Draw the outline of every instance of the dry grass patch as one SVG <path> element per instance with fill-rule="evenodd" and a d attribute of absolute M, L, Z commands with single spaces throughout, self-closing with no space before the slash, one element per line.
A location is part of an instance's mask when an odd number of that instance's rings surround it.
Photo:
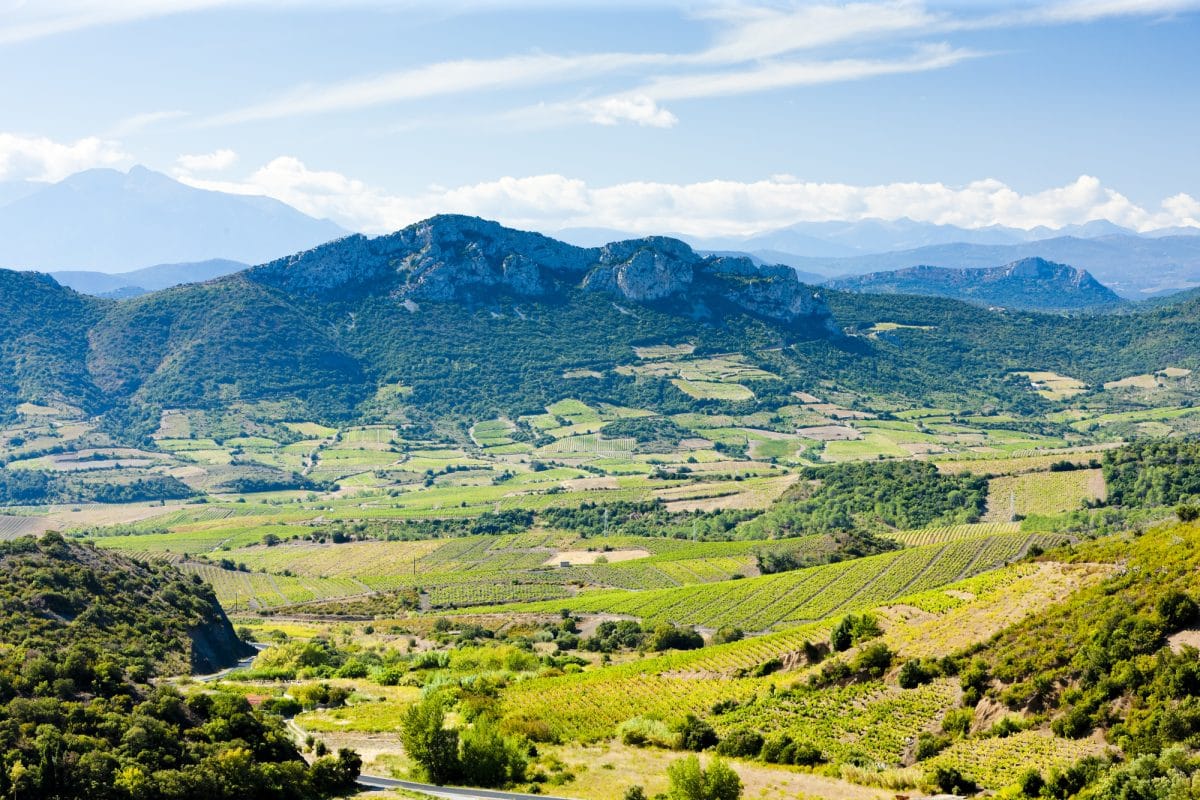
<path fill-rule="evenodd" d="M 545 561 L 545 565 L 552 566 L 557 566 L 564 562 L 569 563 L 573 566 L 595 564 L 599 558 L 603 557 L 607 563 L 613 563 L 650 557 L 652 555 L 649 551 L 642 549 L 625 549 L 623 550 L 599 551 L 559 551 Z"/>

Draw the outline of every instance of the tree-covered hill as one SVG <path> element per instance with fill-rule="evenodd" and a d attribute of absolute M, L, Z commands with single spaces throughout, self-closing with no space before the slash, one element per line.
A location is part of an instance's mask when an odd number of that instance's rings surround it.
<path fill-rule="evenodd" d="M 208 586 L 167 566 L 133 561 L 108 551 L 67 541 L 52 532 L 39 540 L 23 539 L 0 543 L 0 602 L 5 610 L 0 622 L 0 640 L 8 646 L 2 655 L 11 662 L 29 664 L 31 658 L 44 659 L 46 669 L 77 663 L 86 665 L 86 672 L 76 676 L 76 689 L 85 690 L 98 680 L 97 667 L 125 671 L 142 678 L 183 673 L 193 670 L 210 671 L 229 666 L 252 651 L 239 641 Z"/>
<path fill-rule="evenodd" d="M 0 270 L 0 416 L 23 400 L 36 397 L 92 408 L 102 405 L 103 400 L 87 366 L 88 331 L 102 316 L 106 303 L 76 293 L 60 286 L 51 277 L 38 273 Z"/>
<path fill-rule="evenodd" d="M 139 798 L 325 798 L 353 788 L 360 759 L 350 751 L 306 765 L 279 719 L 254 710 L 242 695 L 196 691 L 186 696 L 168 684 L 148 685 L 152 678 L 226 666 L 246 652 L 208 587 L 168 566 L 143 564 L 50 534 L 37 541 L 30 537 L 0 544 L 0 775 L 0 794 L 5 797 L 116 800 Z"/>

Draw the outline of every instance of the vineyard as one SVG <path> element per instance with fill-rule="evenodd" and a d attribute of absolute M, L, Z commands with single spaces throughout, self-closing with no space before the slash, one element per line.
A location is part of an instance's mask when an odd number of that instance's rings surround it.
<path fill-rule="evenodd" d="M 0 541 L 12 539 L 28 535 L 36 535 L 46 530 L 45 520 L 38 517 L 28 516 L 22 516 L 0 515 Z"/>
<path fill-rule="evenodd" d="M 1051 545 L 1061 538 L 1015 533 L 964 539 L 941 545 L 916 547 L 876 556 L 729 583 L 699 585 L 673 589 L 626 592 L 612 590 L 583 593 L 560 604 L 581 613 L 611 613 L 629 615 L 651 623 L 666 622 L 715 628 L 728 624 L 756 632 L 787 624 L 821 619 L 836 614 L 885 603 L 900 596 L 927 591 L 1004 565 L 1021 557 L 1033 544 Z M 520 610 L 552 611 L 556 609 L 534 604 Z"/>
<path fill-rule="evenodd" d="M 1104 479 L 1100 469 L 1087 469 L 1070 471 L 1024 474 L 994 478 L 989 483 L 987 520 L 1000 522 L 1035 514 L 1051 515 L 1079 509 L 1088 501 L 1103 499 L 1105 495 Z"/>
<path fill-rule="evenodd" d="M 1020 529 L 1019 523 L 1005 522 L 992 522 L 990 523 L 966 524 L 886 533 L 887 537 L 907 546 L 920 546 L 946 543 L 963 539 L 1007 533 L 1017 533 Z"/>
<path fill-rule="evenodd" d="M 1004 738 L 987 738 L 958 742 L 930 761 L 932 766 L 950 766 L 970 775 L 985 788 L 996 789 L 1015 783 L 1031 765 L 1035 765 L 1045 774 L 1055 767 L 1065 767 L 1086 757 L 1102 755 L 1108 748 L 1094 738 L 1076 740 L 1060 738 L 1042 730 L 1026 730 Z"/>
<path fill-rule="evenodd" d="M 867 682 L 817 691 L 795 690 L 762 697 L 714 720 L 719 733 L 745 728 L 763 733 L 786 732 L 796 740 L 816 746 L 826 758 L 845 763 L 868 763 L 878 768 L 898 767 L 909 745 L 921 731 L 928 729 L 959 696 L 958 682 L 944 679 L 910 690 L 879 682 Z"/>

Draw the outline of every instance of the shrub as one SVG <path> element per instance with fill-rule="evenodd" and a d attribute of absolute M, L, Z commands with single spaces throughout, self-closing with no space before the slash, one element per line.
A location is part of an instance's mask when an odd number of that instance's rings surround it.
<path fill-rule="evenodd" d="M 489 720 L 482 718 L 461 735 L 460 776 L 467 785 L 494 788 L 501 787 L 524 780 L 527 767 L 527 759 L 516 741 L 505 738 Z"/>
<path fill-rule="evenodd" d="M 892 665 L 893 654 L 885 643 L 879 642 L 870 645 L 863 649 L 855 656 L 852 666 L 855 671 L 873 678 L 881 678 Z"/>
<path fill-rule="evenodd" d="M 742 793 L 742 783 L 737 774 L 722 761 L 718 759 L 713 760 L 707 769 L 702 767 L 697 757 L 693 755 L 671 764 L 668 768 L 669 785 L 668 796 L 671 800 L 738 800 Z"/>
<path fill-rule="evenodd" d="M 929 781 L 942 792 L 947 794 L 968 795 L 976 793 L 979 788 L 975 781 L 964 775 L 956 768 L 942 765 L 935 768 L 929 775 Z"/>
<path fill-rule="evenodd" d="M 761 733 L 750 729 L 737 729 L 729 733 L 717 744 L 716 752 L 721 755 L 742 758 L 751 758 L 756 757 L 761 753 L 764 742 L 764 738 Z"/>
<path fill-rule="evenodd" d="M 882 631 L 876 619 L 870 613 L 860 615 L 847 615 L 836 625 L 831 634 L 831 645 L 835 651 L 842 652 L 861 642 L 881 635 Z"/>
<path fill-rule="evenodd" d="M 617 729 L 617 735 L 624 744 L 634 746 L 654 746 L 669 749 L 679 749 L 679 734 L 663 721 L 646 717 L 634 717 L 622 723 Z"/>
<path fill-rule="evenodd" d="M 667 623 L 663 623 L 655 627 L 650 637 L 650 649 L 657 651 L 664 651 L 669 649 L 684 650 L 698 649 L 704 646 L 703 637 L 692 629 L 677 628 Z"/>
<path fill-rule="evenodd" d="M 1034 768 L 1028 768 L 1021 776 L 1018 782 L 1018 786 L 1021 793 L 1024 797 L 1034 798 L 1039 796 L 1045 784 L 1040 772 Z"/>
<path fill-rule="evenodd" d="M 943 734 L 936 734 L 928 732 L 922 732 L 918 734 L 915 753 L 915 757 L 917 761 L 922 761 L 935 756 L 951 744 L 950 737 Z"/>
<path fill-rule="evenodd" d="M 918 659 L 910 659 L 901 667 L 898 677 L 898 682 L 901 688 L 910 689 L 929 683 L 941 673 L 935 664 Z"/>
<path fill-rule="evenodd" d="M 712 641 L 713 645 L 735 642 L 744 639 L 744 632 L 739 628 L 731 626 L 722 626 L 717 630 L 713 636 Z"/>
<path fill-rule="evenodd" d="M 1200 616 L 1200 609 L 1194 599 L 1181 591 L 1175 590 L 1167 593 L 1160 597 L 1155 608 L 1169 631 L 1176 631 L 1194 624 Z"/>
<path fill-rule="evenodd" d="M 674 726 L 674 730 L 678 737 L 678 746 L 682 749 L 696 751 L 701 751 L 716 746 L 718 742 L 718 736 L 710 724 L 689 713 L 683 720 Z"/>

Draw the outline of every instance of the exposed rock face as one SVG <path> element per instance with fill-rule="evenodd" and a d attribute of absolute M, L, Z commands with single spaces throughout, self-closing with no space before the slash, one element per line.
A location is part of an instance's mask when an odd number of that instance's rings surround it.
<path fill-rule="evenodd" d="M 192 672 L 199 674 L 208 674 L 236 665 L 239 660 L 254 654 L 255 648 L 238 638 L 230 622 L 222 609 L 214 604 L 210 617 L 205 623 L 192 629 L 188 633 L 191 644 L 191 653 L 190 658 Z"/>
<path fill-rule="evenodd" d="M 600 264 L 588 276 L 584 284 L 586 288 L 618 294 L 626 299 L 637 302 L 654 301 L 681 294 L 691 286 L 699 258 L 685 243 L 663 237 L 650 238 L 612 243 L 599 249 L 597 260 Z"/>
<path fill-rule="evenodd" d="M 488 301 L 501 294 L 534 299 L 567 292 L 577 287 L 637 303 L 679 302 L 702 305 L 731 304 L 743 310 L 782 323 L 813 322 L 833 333 L 829 310 L 819 295 L 800 283 L 788 267 L 758 268 L 747 258 L 701 257 L 683 242 L 661 236 L 612 243 L 600 248 L 578 248 L 538 234 L 512 230 L 493 222 L 465 216 L 438 216 L 384 237 L 352 236 L 251 270 L 252 279 L 289 291 L 319 297 L 385 292 L 402 302 Z"/>
<path fill-rule="evenodd" d="M 588 252 L 537 234 L 507 229 L 493 222 L 465 216 L 439 216 L 416 224 L 395 233 L 372 239 L 357 234 L 257 268 L 250 273 L 255 279 L 297 293 L 320 296 L 332 293 L 359 293 L 385 287 L 401 298 L 438 302 L 464 298 L 478 290 L 503 289 L 519 296 L 538 297 L 546 293 L 551 285 L 547 273 L 583 274 L 590 262 Z"/>

